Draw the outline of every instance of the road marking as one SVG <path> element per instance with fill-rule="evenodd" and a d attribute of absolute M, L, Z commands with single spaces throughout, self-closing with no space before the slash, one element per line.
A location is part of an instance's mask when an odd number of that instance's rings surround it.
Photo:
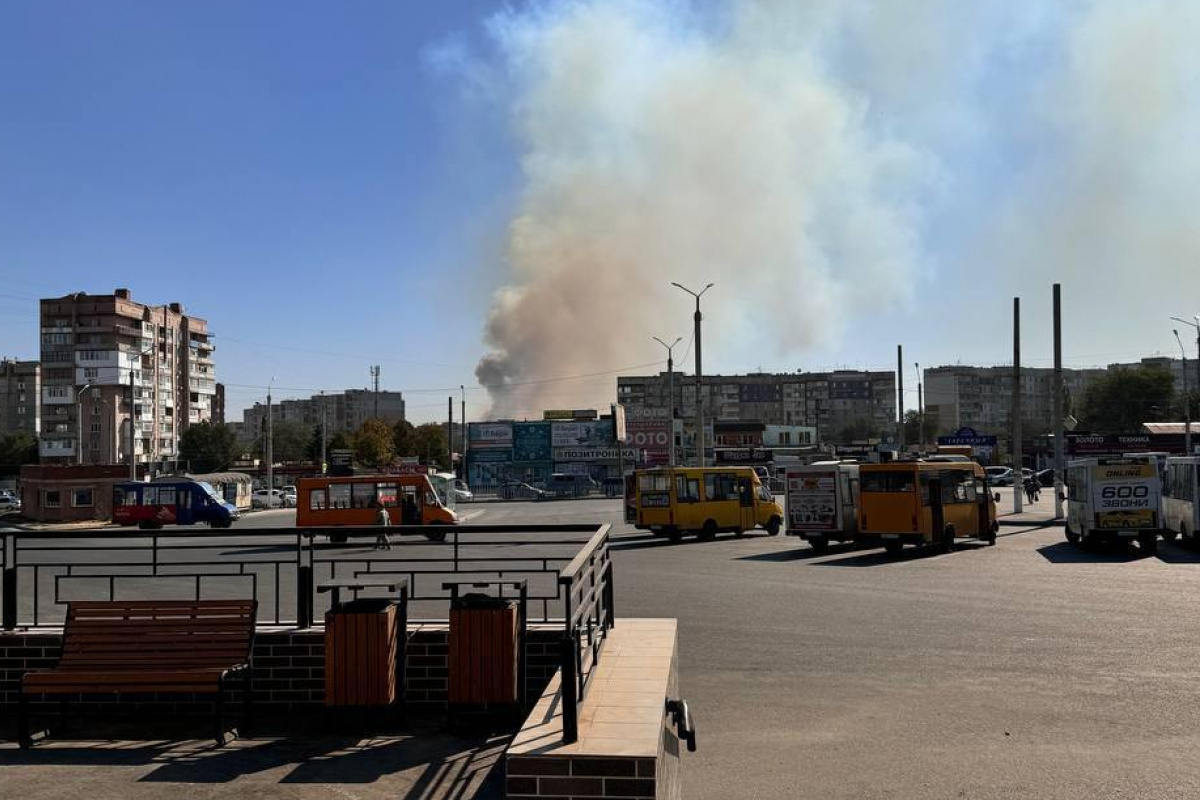
<path fill-rule="evenodd" d="M 478 517 L 486 513 L 486 509 L 482 509 L 463 514 L 460 518 L 459 522 L 466 522 L 473 519 Z"/>

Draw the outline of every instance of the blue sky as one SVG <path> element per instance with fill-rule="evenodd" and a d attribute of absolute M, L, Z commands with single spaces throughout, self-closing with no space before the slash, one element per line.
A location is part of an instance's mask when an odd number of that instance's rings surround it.
<path fill-rule="evenodd" d="M 504 258 L 509 223 L 556 194 L 528 173 L 529 155 L 576 153 L 572 118 L 550 143 L 514 126 L 515 119 L 560 122 L 544 109 L 547 76 L 559 70 L 548 42 L 589 32 L 586 10 L 609 7 L 635 31 L 663 5 L 634 0 L 547 3 L 539 14 L 520 2 L 134 2 L 0 3 L 0 355 L 36 356 L 36 298 L 125 286 L 146 303 L 178 301 L 209 321 L 218 338 L 218 378 L 227 383 L 232 418 L 273 379 L 281 398 L 368 384 L 370 364 L 382 365 L 382 386 L 406 391 L 413 418 L 441 418 L 448 390 L 466 384 L 473 417 L 489 406 L 474 377 L 493 291 L 511 281 Z M 1200 313 L 1200 251 L 1191 214 L 1200 182 L 1200 159 L 1191 154 L 1200 131 L 1200 57 L 1193 45 L 1200 17 L 1186 0 L 1158 0 L 1135 8 L 1117 0 L 1065 0 L 1050 13 L 1042 2 L 941 2 L 889 19 L 888 4 L 712 0 L 682 33 L 648 40 L 676 56 L 707 36 L 717 56 L 758 63 L 727 41 L 738 11 L 760 8 L 797 28 L 796 50 L 820 63 L 808 84 L 863 112 L 859 146 L 871 157 L 898 148 L 929 169 L 920 181 L 898 181 L 884 168 L 867 176 L 869 211 L 919 210 L 906 234 L 914 246 L 901 271 L 908 298 L 835 308 L 824 339 L 790 341 L 783 333 L 789 295 L 804 299 L 805 282 L 760 285 L 722 275 L 707 316 L 706 371 L 892 367 L 895 344 L 904 341 L 910 363 L 1003 363 L 1010 359 L 1011 296 L 1024 295 L 1028 363 L 1048 365 L 1050 283 L 1065 282 L 1067 363 L 1091 366 L 1175 349 L 1167 316 Z M 622 320 L 619 354 L 588 357 L 595 335 L 515 370 L 524 379 L 592 373 L 658 359 L 651 336 L 687 335 L 690 309 L 682 297 L 676 306 L 654 301 L 652 314 Z M 607 402 L 616 381 L 602 375 L 557 385 L 580 388 L 546 400 Z M 861 295 L 851 227 L 831 267 L 839 284 Z M 577 117 L 621 132 L 626 121 L 596 106 Z M 643 74 L 668 86 L 676 62 L 646 66 Z M 538 281 L 546 266 L 519 264 L 516 286 Z M 627 78 L 621 64 L 597 63 L 596 78 Z M 834 220 L 848 198 L 837 195 L 817 218 Z M 600 59 L 621 60 L 626 41 L 618 38 Z M 707 280 L 704 264 L 694 274 L 664 274 L 661 279 Z M 688 16 L 693 3 L 674 0 L 668 13 Z M 766 294 L 776 303 L 770 315 L 756 310 Z M 1145 287 L 1177 286 L 1168 296 Z"/>

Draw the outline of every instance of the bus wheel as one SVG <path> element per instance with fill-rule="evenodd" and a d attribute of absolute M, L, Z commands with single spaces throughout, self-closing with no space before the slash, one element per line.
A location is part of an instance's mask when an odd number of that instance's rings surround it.
<path fill-rule="evenodd" d="M 743 538 L 745 534 L 744 529 L 740 528 L 735 530 L 735 536 L 738 538 Z"/>
<path fill-rule="evenodd" d="M 444 542 L 446 538 L 446 531 L 442 530 L 437 530 L 424 533 L 426 537 L 429 541 L 438 542 Z"/>
<path fill-rule="evenodd" d="M 1165 541 L 1170 542 L 1175 541 L 1178 534 L 1176 531 L 1170 530 L 1164 530 L 1162 533 L 1162 537 Z"/>
<path fill-rule="evenodd" d="M 348 534 L 329 534 L 329 538 L 332 543 L 339 544 L 345 544 L 348 540 Z"/>
<path fill-rule="evenodd" d="M 807 540 L 810 546 L 815 553 L 823 553 L 828 550 L 829 540 L 825 537 L 814 537 Z"/>
<path fill-rule="evenodd" d="M 1153 556 L 1157 553 L 1158 547 L 1158 534 L 1143 534 L 1138 537 L 1138 541 L 1139 547 L 1142 553 L 1147 556 Z"/>
<path fill-rule="evenodd" d="M 886 553 L 890 555 L 897 555 L 903 550 L 903 541 L 896 539 L 890 539 L 885 541 L 884 545 Z"/>
<path fill-rule="evenodd" d="M 671 527 L 666 530 L 666 534 L 670 542 L 674 544 L 679 544 L 682 540 L 682 532 L 676 527 Z"/>
<path fill-rule="evenodd" d="M 766 525 L 766 530 L 769 535 L 774 536 L 779 534 L 781 527 L 781 522 L 780 518 L 773 515 Z"/>
<path fill-rule="evenodd" d="M 711 541 L 715 539 L 717 534 L 717 526 L 714 520 L 708 519 L 704 524 L 701 530 L 699 538 L 704 541 Z"/>
<path fill-rule="evenodd" d="M 997 543 L 998 526 L 997 522 L 993 522 L 989 528 L 984 540 L 987 546 L 993 546 Z"/>
<path fill-rule="evenodd" d="M 1065 536 L 1067 542 L 1073 545 L 1077 545 L 1081 542 L 1081 538 L 1080 534 L 1072 530 L 1068 521 L 1065 527 Z"/>
<path fill-rule="evenodd" d="M 943 553 L 948 553 L 952 552 L 954 548 L 955 530 L 952 526 L 947 526 L 944 530 L 941 538 L 939 550 Z"/>

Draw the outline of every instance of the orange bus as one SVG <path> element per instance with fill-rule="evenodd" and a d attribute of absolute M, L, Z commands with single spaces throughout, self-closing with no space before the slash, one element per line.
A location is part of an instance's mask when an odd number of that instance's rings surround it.
<path fill-rule="evenodd" d="M 297 484 L 297 514 L 296 523 L 298 527 L 371 526 L 377 524 L 378 511 L 381 507 L 387 510 L 391 524 L 442 526 L 458 524 L 458 514 L 444 503 L 425 474 L 400 475 L 360 475 L 340 477 L 301 478 Z M 443 541 L 447 532 L 443 530 L 426 533 L 427 539 Z M 331 535 L 331 541 L 346 542 L 347 535 Z"/>

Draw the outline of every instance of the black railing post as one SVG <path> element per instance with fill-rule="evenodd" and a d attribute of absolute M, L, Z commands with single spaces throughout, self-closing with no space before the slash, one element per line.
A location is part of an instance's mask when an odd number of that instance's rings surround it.
<path fill-rule="evenodd" d="M 607 563 L 605 585 L 607 611 L 606 618 L 606 629 L 612 629 L 615 625 L 615 608 L 614 604 L 615 596 L 615 592 L 613 578 L 613 567 L 612 562 L 610 559 Z"/>
<path fill-rule="evenodd" d="M 2 624 L 4 630 L 14 630 L 17 624 L 17 571 L 14 564 L 6 562 L 2 575 L 2 587 L 0 591 L 3 608 L 3 617 Z"/>
<path fill-rule="evenodd" d="M 297 628 L 308 628 L 312 626 L 313 620 L 313 600 L 312 593 L 313 587 L 311 537 L 308 564 L 304 564 L 303 541 L 303 535 L 297 534 Z"/>
<path fill-rule="evenodd" d="M 561 641 L 561 672 L 560 687 L 562 692 L 563 712 L 563 744 L 575 743 L 578 739 L 578 702 L 576 676 L 576 651 L 574 637 L 568 632 Z"/>

